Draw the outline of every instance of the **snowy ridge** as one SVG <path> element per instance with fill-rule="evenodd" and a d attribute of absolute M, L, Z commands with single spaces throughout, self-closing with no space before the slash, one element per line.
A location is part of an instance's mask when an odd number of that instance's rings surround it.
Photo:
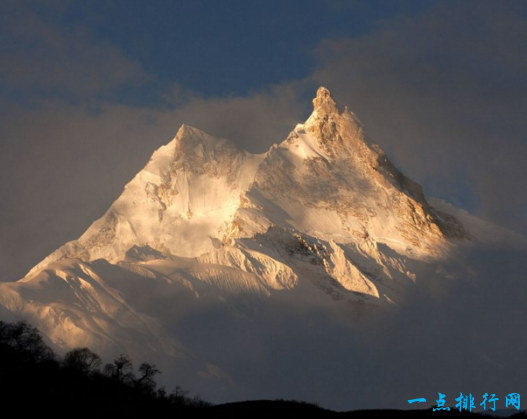
<path fill-rule="evenodd" d="M 66 257 L 77 257 L 86 261 L 102 258 L 112 262 L 119 261 L 133 245 L 147 246 L 181 256 L 197 256 L 214 249 L 227 226 L 228 221 L 240 205 L 240 193 L 247 188 L 249 182 L 263 157 L 242 152 L 225 140 L 214 138 L 196 129 L 183 125 L 170 143 L 156 151 L 148 163 L 125 188 L 123 193 L 102 218 L 98 220 L 77 240 L 66 244 L 36 266 L 33 271 L 37 270 L 56 260 Z"/>

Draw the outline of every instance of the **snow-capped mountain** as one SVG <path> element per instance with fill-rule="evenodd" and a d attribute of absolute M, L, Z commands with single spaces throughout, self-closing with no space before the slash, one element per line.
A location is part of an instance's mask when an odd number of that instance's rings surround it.
<path fill-rule="evenodd" d="M 298 124 L 285 140 L 259 156 L 238 149 L 229 142 L 183 124 L 172 141 L 154 152 L 146 167 L 137 174 L 101 219 L 95 221 L 79 239 L 65 244 L 42 261 L 18 282 L 0 284 L 0 316 L 24 317 L 40 328 L 59 350 L 86 345 L 105 356 L 123 352 L 152 359 L 165 368 L 177 368 L 198 380 L 232 380 L 228 369 L 201 346 L 203 338 L 196 335 L 214 333 L 213 318 L 221 318 L 236 331 L 229 338 L 236 340 L 248 324 L 261 324 L 276 302 L 304 307 L 330 307 L 356 317 L 370 310 L 388 310 L 400 303 L 408 286 L 431 277 L 451 277 L 447 267 L 457 245 L 479 239 L 478 231 L 463 225 L 452 213 L 471 217 L 438 200 L 435 208 L 425 198 L 421 186 L 402 174 L 379 147 L 371 143 L 356 115 L 337 104 L 327 89 L 320 87 L 314 100 L 314 111 L 304 124 Z"/>

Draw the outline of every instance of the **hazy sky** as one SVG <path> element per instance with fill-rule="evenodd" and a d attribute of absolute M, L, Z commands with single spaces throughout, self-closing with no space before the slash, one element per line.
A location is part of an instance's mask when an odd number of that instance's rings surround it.
<path fill-rule="evenodd" d="M 241 147 L 257 153 L 284 139 L 295 124 L 307 118 L 317 86 L 324 85 L 361 118 L 374 142 L 381 145 L 402 171 L 424 186 L 426 194 L 437 196 L 502 225 L 527 234 L 527 189 L 525 183 L 527 84 L 527 3 L 518 1 L 265 1 L 258 2 L 236 1 L 47 1 L 1 0 L 0 9 L 0 280 L 16 280 L 58 246 L 79 236 L 96 219 L 101 216 L 156 148 L 170 141 L 182 122 L 230 139 Z"/>

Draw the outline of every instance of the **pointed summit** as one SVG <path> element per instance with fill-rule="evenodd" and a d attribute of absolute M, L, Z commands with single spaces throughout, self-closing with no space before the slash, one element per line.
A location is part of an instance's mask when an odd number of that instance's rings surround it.
<path fill-rule="evenodd" d="M 339 132 L 338 125 L 346 124 L 346 129 L 354 132 L 353 136 L 360 135 L 363 126 L 353 113 L 349 111 L 347 107 L 340 105 L 333 97 L 330 91 L 326 88 L 322 86 L 318 88 L 316 96 L 313 100 L 314 110 L 310 116 L 303 125 L 303 128 L 311 132 L 322 142 L 332 142 L 339 137 Z"/>
<path fill-rule="evenodd" d="M 336 105 L 336 101 L 334 100 L 330 91 L 326 88 L 322 86 L 320 87 L 319 87 L 317 91 L 316 96 L 313 100 L 313 104 L 315 110 L 327 102 L 333 105 Z"/>
<path fill-rule="evenodd" d="M 183 123 L 178 130 L 176 134 L 176 138 L 179 139 L 183 136 L 185 135 L 185 133 L 189 131 L 189 128 L 193 128 Z"/>
<path fill-rule="evenodd" d="M 316 97 L 313 100 L 314 111 L 320 113 L 335 114 L 339 114 L 338 108 L 338 104 L 333 98 L 330 91 L 326 88 L 321 86 L 317 91 Z"/>
<path fill-rule="evenodd" d="M 346 148 L 352 147 L 352 143 L 357 141 L 362 144 L 364 142 L 362 125 L 355 115 L 346 108 L 337 103 L 332 96 L 330 91 L 326 88 L 322 86 L 318 88 L 316 96 L 313 101 L 314 110 L 310 116 L 303 125 L 302 128 L 313 134 L 317 138 L 319 145 L 327 155 L 337 157 L 339 153 L 337 149 L 342 146 Z M 343 142 L 343 138 L 347 138 L 347 145 Z M 360 144 L 354 144 L 358 147 Z"/>

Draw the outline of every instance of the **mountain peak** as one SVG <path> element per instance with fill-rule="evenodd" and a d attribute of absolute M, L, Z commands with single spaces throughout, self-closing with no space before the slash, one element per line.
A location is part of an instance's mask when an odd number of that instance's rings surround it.
<path fill-rule="evenodd" d="M 180 257 L 196 257 L 212 251 L 226 238 L 255 237 L 266 232 L 272 226 L 306 232 L 314 231 L 327 238 L 340 237 L 347 242 L 361 241 L 365 237 L 387 237 L 409 247 L 426 248 L 423 252 L 434 253 L 444 237 L 465 237 L 461 226 L 447 227 L 443 218 L 436 216 L 426 201 L 420 186 L 399 172 L 380 148 L 366 141 L 363 127 L 353 113 L 338 105 L 327 88 L 319 87 L 313 103 L 315 109 L 306 122 L 296 128 L 280 146 L 274 146 L 267 154 L 255 155 L 240 150 L 228 140 L 211 136 L 196 128 L 182 123 L 173 141 L 157 150 L 147 165 L 129 184 L 103 217 L 97 221 L 76 241 L 66 244 L 34 268 L 39 269 L 58 259 L 76 257 L 88 261 L 103 258 L 113 263 L 122 259 L 132 246 L 149 246 L 153 249 Z"/>
<path fill-rule="evenodd" d="M 332 97 L 331 92 L 326 87 L 322 86 L 321 86 L 317 89 L 316 98 L 323 98 Z"/>
<path fill-rule="evenodd" d="M 180 140 L 184 137 L 186 136 L 190 136 L 198 134 L 203 133 L 202 131 L 197 128 L 188 125 L 184 123 L 180 126 L 180 127 L 176 134 L 176 139 Z"/>
<path fill-rule="evenodd" d="M 314 111 L 320 111 L 331 114 L 334 113 L 338 113 L 338 104 L 333 98 L 330 91 L 322 86 L 318 88 L 316 96 L 313 100 Z"/>

